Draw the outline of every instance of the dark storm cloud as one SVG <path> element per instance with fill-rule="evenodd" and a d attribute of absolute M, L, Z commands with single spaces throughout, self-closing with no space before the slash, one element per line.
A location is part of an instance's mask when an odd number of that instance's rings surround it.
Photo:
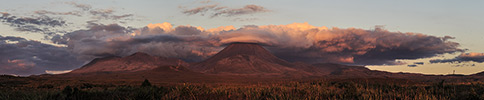
<path fill-rule="evenodd" d="M 235 16 L 252 14 L 266 12 L 267 12 L 271 11 L 261 6 L 255 5 L 245 5 L 244 7 L 240 8 L 231 8 L 220 6 L 216 4 L 212 5 L 206 5 L 198 7 L 191 9 L 184 10 L 181 12 L 188 15 L 192 15 L 199 14 L 202 16 L 203 16 L 208 13 L 209 16 L 214 17 L 223 16 L 228 17 Z"/>
<path fill-rule="evenodd" d="M 431 63 L 453 63 L 470 62 L 476 62 L 480 63 L 484 62 L 484 53 L 478 53 L 473 52 L 469 53 L 463 53 L 456 57 L 452 59 L 438 59 L 430 60 Z"/>
<path fill-rule="evenodd" d="M 64 47 L 59 47 L 47 44 L 42 43 L 37 41 L 27 40 L 23 38 L 17 37 L 5 36 L 0 36 L 0 56 L 0 73 L 1 74 L 29 75 L 36 74 L 43 74 L 47 70 L 68 70 L 79 67 L 83 62 L 76 59 L 76 56 L 71 53 Z"/>

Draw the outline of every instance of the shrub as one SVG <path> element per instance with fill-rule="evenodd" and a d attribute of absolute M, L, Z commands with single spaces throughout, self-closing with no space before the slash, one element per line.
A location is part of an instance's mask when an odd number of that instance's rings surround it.
<path fill-rule="evenodd" d="M 140 85 L 143 87 L 150 87 L 151 85 L 151 84 L 146 78 L 143 83 Z"/>

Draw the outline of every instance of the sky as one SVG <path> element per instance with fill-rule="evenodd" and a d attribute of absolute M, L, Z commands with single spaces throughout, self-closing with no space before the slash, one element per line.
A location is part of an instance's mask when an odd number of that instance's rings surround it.
<path fill-rule="evenodd" d="M 80 67 L 95 58 L 110 56 L 125 56 L 135 52 L 145 52 L 153 55 L 178 58 L 191 62 L 200 61 L 214 54 L 223 48 L 224 44 L 234 42 L 252 42 L 266 44 L 266 48 L 282 59 L 310 63 L 337 63 L 353 65 L 364 65 L 370 69 L 394 72 L 404 72 L 430 74 L 451 74 L 455 70 L 455 74 L 463 74 L 467 75 L 484 71 L 484 51 L 483 38 L 484 14 L 483 10 L 484 1 L 476 0 L 461 1 L 449 0 L 428 0 L 424 1 L 410 0 L 393 1 L 383 0 L 340 0 L 336 1 L 316 0 L 232 0 L 228 1 L 214 0 L 155 0 L 137 1 L 115 0 L 82 0 L 76 1 L 54 0 L 20 0 L 18 1 L 5 1 L 0 4 L 0 74 L 28 75 L 65 72 Z"/>

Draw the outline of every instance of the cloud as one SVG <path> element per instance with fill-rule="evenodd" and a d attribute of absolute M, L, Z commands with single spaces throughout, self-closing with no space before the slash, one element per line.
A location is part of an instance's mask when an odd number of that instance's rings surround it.
<path fill-rule="evenodd" d="M 10 14 L 6 12 L 1 12 L 2 16 L 0 17 L 0 21 L 7 25 L 8 25 L 15 28 L 15 30 L 19 31 L 34 32 L 42 33 L 48 35 L 56 34 L 54 33 L 58 31 L 53 28 L 59 27 L 66 26 L 66 21 L 65 21 L 61 18 L 55 18 L 47 16 L 41 16 L 23 17 L 15 16 Z"/>
<path fill-rule="evenodd" d="M 33 14 L 28 16 L 29 17 L 13 15 L 9 13 L 5 12 L 0 12 L 1 16 L 0 17 L 1 22 L 12 27 L 17 31 L 37 33 L 41 33 L 45 35 L 47 39 L 52 38 L 56 35 L 66 33 L 72 31 L 74 31 L 67 27 L 70 25 L 78 25 L 81 23 L 69 22 L 64 20 L 65 16 L 70 15 L 80 17 L 88 17 L 89 21 L 86 21 L 88 24 L 101 22 L 102 21 L 112 21 L 121 23 L 125 23 L 125 21 L 131 21 L 135 19 L 133 14 L 117 14 L 115 9 L 94 9 L 91 5 L 85 4 L 81 4 L 74 2 L 64 2 L 80 10 L 76 10 L 65 12 L 58 12 L 43 10 L 38 10 L 33 12 Z"/>
<path fill-rule="evenodd" d="M 0 36 L 0 56 L 0 70 L 0 74 L 8 74 L 25 75 L 40 74 L 44 73 L 44 70 L 66 70 L 76 68 L 80 66 L 84 62 L 76 59 L 76 55 L 74 55 L 68 51 L 65 47 L 59 47 L 47 44 L 42 43 L 37 41 L 29 40 L 19 37 L 4 36 Z"/>
<path fill-rule="evenodd" d="M 208 54 L 217 51 L 218 47 L 212 47 L 206 37 L 201 35 L 201 31 L 195 27 L 189 26 L 179 26 L 175 28 L 171 28 L 171 24 L 164 23 L 166 24 L 151 24 L 134 32 L 128 28 L 116 24 L 104 25 L 101 24 L 97 25 L 92 25 L 89 29 L 76 31 L 51 39 L 56 43 L 65 44 L 70 51 L 81 56 L 78 58 L 88 60 L 99 57 L 112 56 L 114 55 L 119 56 L 126 56 L 136 52 L 145 52 L 152 55 L 181 58 L 188 61 L 199 61 Z"/>
<path fill-rule="evenodd" d="M 364 65 L 406 64 L 395 60 L 400 59 L 414 59 L 425 58 L 447 53 L 463 52 L 463 50 L 458 48 L 459 44 L 455 42 L 450 41 L 453 37 L 439 37 L 415 33 L 391 32 L 378 27 L 372 30 L 349 28 L 345 29 L 321 27 L 313 26 L 307 23 L 296 23 L 285 25 L 263 25 L 259 26 L 251 25 L 240 28 L 236 28 L 232 26 L 225 26 L 209 29 L 186 25 L 174 26 L 170 23 L 150 24 L 144 27 L 136 29 L 115 24 L 103 24 L 89 23 L 86 29 L 77 30 L 63 34 L 54 35 L 51 39 L 52 42 L 62 46 L 54 46 L 18 37 L 0 36 L 0 54 L 3 55 L 0 59 L 0 73 L 25 75 L 45 73 L 46 70 L 50 71 L 69 70 L 80 67 L 84 62 L 89 61 L 95 58 L 111 56 L 126 56 L 136 52 L 145 52 L 152 55 L 167 57 L 178 58 L 193 62 L 200 61 L 214 55 L 221 50 L 228 44 L 238 42 L 245 42 L 262 44 L 275 55 L 283 59 L 295 62 L 318 63 L 338 63 Z M 482 58 L 482 54 L 462 54 L 459 59 Z M 482 62 L 482 60 L 472 60 Z"/>
<path fill-rule="evenodd" d="M 73 5 L 75 7 L 85 11 L 90 11 L 88 10 L 92 9 L 92 6 L 87 4 L 80 4 L 76 2 L 65 2 L 65 4 Z"/>
<path fill-rule="evenodd" d="M 257 18 L 234 18 L 233 21 L 241 21 L 241 22 L 245 21 L 249 21 L 260 20 Z"/>
<path fill-rule="evenodd" d="M 414 62 L 415 65 L 424 65 L 424 62 Z"/>
<path fill-rule="evenodd" d="M 205 29 L 201 27 L 187 26 L 173 26 L 169 23 L 163 23 L 161 24 L 150 24 L 145 27 L 135 30 L 130 30 L 117 24 L 105 25 L 95 25 L 86 30 L 75 31 L 52 39 L 55 43 L 66 44 L 69 50 L 85 59 L 114 55 L 119 56 L 124 56 L 139 51 L 160 56 L 181 58 L 190 61 L 199 61 L 211 56 L 223 48 L 224 44 L 239 42 L 247 42 L 263 44 L 273 53 L 279 57 L 291 61 L 298 61 L 312 63 L 324 63 L 322 62 L 368 65 L 397 64 L 404 64 L 394 60 L 401 59 L 415 59 L 431 57 L 441 54 L 459 52 L 464 51 L 458 48 L 459 44 L 448 40 L 453 37 L 439 37 L 426 35 L 418 33 L 412 33 L 392 32 L 379 28 L 372 30 L 350 28 L 346 29 L 321 27 L 312 26 L 307 23 L 297 23 L 285 25 L 277 25 L 247 26 L 237 29 L 232 26 L 224 26 L 212 29 Z"/>
<path fill-rule="evenodd" d="M 94 8 L 90 5 L 86 4 L 82 4 L 74 2 L 65 2 L 65 4 L 71 5 L 81 10 L 79 11 L 74 11 L 61 13 L 57 12 L 52 12 L 43 10 L 37 11 L 36 10 L 37 14 L 43 14 L 62 15 L 74 15 L 81 16 L 86 13 L 92 18 L 96 20 L 131 20 L 134 15 L 135 14 L 122 14 L 118 15 L 114 13 L 116 13 L 116 10 L 112 9 L 92 9 Z"/>
<path fill-rule="evenodd" d="M 213 1 L 210 0 L 202 0 L 204 1 L 200 1 L 200 3 L 209 3 Z"/>
<path fill-rule="evenodd" d="M 277 25 L 255 26 L 246 27 L 229 32 L 222 33 L 218 36 L 221 43 L 238 42 L 251 42 L 268 44 L 273 46 L 267 47 L 277 56 L 290 61 L 299 61 L 316 63 L 321 62 L 343 63 L 347 63 L 369 65 L 394 64 L 402 64 L 399 62 L 395 62 L 396 59 L 414 59 L 432 57 L 440 54 L 458 52 L 463 50 L 456 48 L 460 45 L 455 42 L 448 41 L 450 37 L 439 37 L 426 35 L 418 33 L 410 33 L 392 32 L 379 28 L 372 30 L 368 30 L 352 28 L 344 29 L 335 28 L 329 29 L 325 27 L 317 27 L 304 23 L 293 23 L 295 24 L 283 25 Z"/>
<path fill-rule="evenodd" d="M 204 13 L 217 7 L 219 5 L 214 4 L 216 5 L 207 5 L 191 9 L 182 11 L 182 13 L 189 15 L 192 15 L 201 13 L 202 16 L 204 16 Z"/>
<path fill-rule="evenodd" d="M 463 53 L 456 57 L 452 59 L 438 59 L 430 60 L 431 63 L 453 63 L 470 62 L 476 62 L 480 63 L 484 62 L 484 53 L 478 53 L 473 52 L 469 53 Z"/>
<path fill-rule="evenodd" d="M 97 19 L 101 19 L 114 20 L 118 20 L 122 19 L 127 20 L 129 19 L 125 19 L 133 16 L 134 16 L 133 14 L 129 14 L 117 15 L 114 14 L 115 11 L 112 9 L 97 9 L 95 10 L 90 10 L 89 12 L 93 17 L 91 18 Z"/>
<path fill-rule="evenodd" d="M 62 74 L 71 72 L 73 70 L 45 70 L 45 73 L 50 74 Z"/>
<path fill-rule="evenodd" d="M 242 8 L 230 9 L 225 9 L 218 12 L 212 15 L 212 17 L 223 16 L 228 16 L 226 17 L 241 15 L 251 14 L 265 12 L 266 12 L 270 11 L 265 8 L 261 6 L 255 5 L 247 5 Z"/>
<path fill-rule="evenodd" d="M 216 5 L 218 4 L 214 4 L 212 5 L 206 5 L 190 9 L 183 10 L 182 13 L 186 14 L 187 15 L 191 15 L 200 14 L 201 16 L 205 16 L 205 14 L 209 13 L 209 16 L 214 17 L 222 16 L 226 17 L 230 17 L 235 16 L 252 14 L 259 13 L 267 12 L 271 11 L 269 10 L 264 7 L 256 5 L 245 5 L 244 7 L 240 8 L 230 8 L 222 6 Z M 236 20 L 253 20 L 257 18 L 243 19 L 239 18 Z"/>
<path fill-rule="evenodd" d="M 56 12 L 44 10 L 37 10 L 39 11 L 34 11 L 35 14 L 44 15 L 44 16 L 49 15 L 70 15 L 79 16 L 79 17 L 83 15 L 81 13 L 83 12 L 78 11 L 64 12 Z"/>
<path fill-rule="evenodd" d="M 14 16 L 8 13 L 4 12 L 2 14 L 2 17 L 0 17 L 2 21 L 3 22 L 8 23 L 15 26 L 30 25 L 28 24 L 35 25 L 41 25 L 54 27 L 59 26 L 64 26 L 66 22 L 59 19 L 52 18 L 47 16 L 29 17 L 22 17 Z"/>

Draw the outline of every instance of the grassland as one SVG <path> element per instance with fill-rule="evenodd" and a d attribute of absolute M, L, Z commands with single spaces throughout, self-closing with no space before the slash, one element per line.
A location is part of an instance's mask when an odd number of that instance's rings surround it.
<path fill-rule="evenodd" d="M 4 78 L 0 82 L 0 100 L 98 100 L 110 100 L 114 99 L 139 100 L 182 99 L 180 100 L 195 99 L 209 100 L 226 99 L 302 99 L 319 100 L 323 99 L 336 100 L 348 99 L 379 100 L 385 99 L 402 100 L 456 100 L 460 99 L 464 100 L 475 100 L 484 99 L 484 84 L 479 82 L 457 83 L 449 83 L 444 81 L 427 83 L 398 83 L 386 82 L 350 81 L 322 80 L 284 82 L 267 84 L 247 84 L 243 85 L 223 84 L 198 84 L 192 83 L 166 84 L 153 84 L 140 81 L 136 84 L 126 85 L 122 85 L 106 83 L 88 83 L 90 82 L 72 84 L 68 82 L 60 84 L 43 83 L 38 85 L 33 85 L 32 81 L 43 81 L 34 79 L 9 77 L 11 78 Z"/>

